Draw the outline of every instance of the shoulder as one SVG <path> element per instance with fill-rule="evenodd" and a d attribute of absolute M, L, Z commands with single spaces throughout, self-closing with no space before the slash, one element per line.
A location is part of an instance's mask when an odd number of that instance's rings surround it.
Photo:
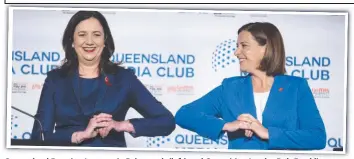
<path fill-rule="evenodd" d="M 130 77 L 130 78 L 135 76 L 136 78 L 134 70 L 122 67 L 123 66 L 117 66 L 117 68 L 115 74 L 116 77 Z"/>
<path fill-rule="evenodd" d="M 293 84 L 303 84 L 307 83 L 307 79 L 301 77 L 288 75 L 279 75 L 275 77 L 278 79 L 278 80 Z"/>
<path fill-rule="evenodd" d="M 62 70 L 58 68 L 56 69 L 54 69 L 48 72 L 47 73 L 47 79 L 53 80 L 57 80 L 61 78 L 63 78 L 63 70 Z"/>
<path fill-rule="evenodd" d="M 130 83 L 135 81 L 138 80 L 137 76 L 135 74 L 134 70 L 127 68 L 125 68 L 121 66 L 117 66 L 117 68 L 115 72 L 112 76 L 114 76 L 114 80 L 118 83 Z"/>
<path fill-rule="evenodd" d="M 248 77 L 249 76 L 235 76 L 233 77 L 226 78 L 222 81 L 222 85 L 225 86 L 227 86 L 231 84 L 233 85 L 236 84 L 243 84 L 244 82 Z"/>

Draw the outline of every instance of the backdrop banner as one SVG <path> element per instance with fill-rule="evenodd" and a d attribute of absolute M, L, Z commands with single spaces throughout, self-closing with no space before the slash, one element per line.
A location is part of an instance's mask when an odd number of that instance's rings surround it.
<path fill-rule="evenodd" d="M 173 114 L 183 105 L 193 101 L 202 96 L 220 84 L 224 78 L 243 75 L 239 70 L 239 61 L 234 55 L 236 45 L 238 28 L 247 23 L 256 21 L 270 22 L 276 25 L 282 34 L 285 44 L 287 74 L 307 78 L 326 127 L 327 137 L 327 146 L 324 150 L 330 151 L 334 148 L 343 146 L 344 142 L 346 95 L 345 71 L 346 55 L 346 29 L 347 20 L 344 14 L 333 14 L 258 12 L 246 12 L 248 11 L 223 13 L 207 11 L 170 11 L 118 10 L 116 11 L 101 11 L 107 19 L 115 42 L 116 50 L 111 60 L 117 62 L 122 61 L 124 67 L 134 69 L 137 76 L 158 100 L 162 102 Z M 12 29 L 13 45 L 8 52 L 12 51 L 12 92 L 11 99 L 12 105 L 24 110 L 34 115 L 37 109 L 42 86 L 47 72 L 59 66 L 65 55 L 62 49 L 61 42 L 64 30 L 75 10 L 40 10 L 16 9 L 13 13 L 13 24 Z M 227 149 L 228 144 L 227 135 L 223 136 L 218 142 L 213 141 L 177 126 L 174 132 L 170 136 L 149 138 L 145 137 L 135 138 L 126 133 L 127 146 L 135 148 L 150 148 L 205 149 Z M 34 119 L 20 113 L 15 110 L 11 110 L 11 139 L 29 139 Z M 131 108 L 127 114 L 126 119 L 142 116 Z"/>

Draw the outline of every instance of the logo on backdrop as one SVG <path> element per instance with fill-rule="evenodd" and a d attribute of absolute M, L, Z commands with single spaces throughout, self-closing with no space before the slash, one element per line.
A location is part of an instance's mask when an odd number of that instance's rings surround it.
<path fill-rule="evenodd" d="M 310 80 L 319 81 L 317 80 L 326 81 L 330 80 L 330 72 L 329 68 L 331 64 L 331 57 L 314 57 L 308 56 L 304 57 L 290 56 L 286 56 L 286 66 L 291 68 L 287 68 L 288 74 L 294 76 L 298 76 Z M 226 69 L 231 68 L 236 70 L 239 66 L 237 57 L 233 55 L 236 50 L 236 40 L 229 39 L 224 41 L 217 45 L 215 50 L 212 54 L 212 68 L 215 72 L 219 72 Z M 248 74 L 240 71 L 240 76 L 244 76 Z M 231 72 L 232 70 L 228 71 Z"/>
<path fill-rule="evenodd" d="M 331 63 L 331 58 L 327 57 L 315 57 L 307 56 L 303 57 L 293 56 L 287 56 L 286 59 L 286 65 L 287 67 L 291 67 L 291 69 L 287 69 L 288 73 L 293 76 L 297 76 L 308 79 L 308 80 L 319 81 L 326 81 L 330 80 L 330 72 L 329 68 Z"/>
<path fill-rule="evenodd" d="M 146 147 L 159 147 L 167 143 L 171 143 L 172 142 L 170 137 L 167 137 L 164 136 L 160 137 L 149 137 L 146 141 Z"/>
<path fill-rule="evenodd" d="M 226 134 L 217 141 L 214 141 L 210 139 L 201 136 L 197 134 L 192 133 L 178 133 L 180 134 L 173 135 L 166 137 L 151 137 L 147 139 L 146 143 L 146 147 L 150 147 L 148 148 L 155 147 L 155 148 L 162 147 L 170 147 L 170 145 L 164 146 L 164 145 L 168 144 L 172 144 L 174 148 L 179 149 L 216 149 L 223 148 L 227 147 L 228 143 L 228 140 Z"/>
<path fill-rule="evenodd" d="M 237 59 L 235 55 L 234 57 L 234 53 L 236 49 L 236 41 L 231 39 L 229 39 L 222 42 L 218 45 L 217 45 L 215 50 L 212 55 L 212 67 L 215 72 L 216 72 L 221 69 L 229 67 L 232 67 L 233 64 L 236 63 Z"/>
<path fill-rule="evenodd" d="M 12 93 L 27 93 L 28 89 L 27 83 L 23 82 L 22 83 L 18 82 L 13 82 L 12 85 Z"/>
<path fill-rule="evenodd" d="M 225 40 L 216 46 L 216 47 L 212 54 L 211 65 L 212 63 L 212 68 L 214 72 L 223 74 L 223 76 L 244 76 L 248 74 L 240 71 L 239 66 L 238 60 L 234 53 L 236 50 L 236 40 L 232 39 L 227 39 L 229 40 Z"/>
<path fill-rule="evenodd" d="M 16 121 L 19 119 L 18 116 L 14 115 L 11 115 L 11 135 L 12 139 L 30 139 L 31 133 L 29 132 L 23 132 L 22 135 L 14 135 L 13 133 L 16 128 L 19 128 L 19 124 Z"/>
<path fill-rule="evenodd" d="M 168 86 L 167 89 L 167 93 L 170 93 L 178 95 L 193 95 L 194 93 L 194 86 L 192 85 L 171 85 L 173 86 Z"/>
<path fill-rule="evenodd" d="M 41 91 L 43 87 L 44 83 L 43 85 L 43 82 L 39 83 L 33 83 L 31 84 L 31 88 L 30 89 L 34 91 Z"/>
<path fill-rule="evenodd" d="M 154 52 L 150 53 L 115 53 L 111 58 L 111 62 L 123 62 L 123 64 L 127 64 L 125 67 L 133 70 L 138 77 L 150 77 L 154 78 L 158 77 L 163 78 L 193 78 L 195 75 L 194 66 L 196 58 L 194 54 L 186 53 L 167 52 L 165 53 Z M 64 57 L 64 53 L 60 53 L 55 51 L 40 51 L 18 50 L 16 49 L 12 51 L 12 62 L 13 60 L 12 73 L 14 75 L 46 75 L 50 71 L 58 67 L 59 67 L 59 63 Z"/>
<path fill-rule="evenodd" d="M 148 89 L 151 94 L 156 95 L 162 95 L 163 93 L 163 89 L 162 85 L 145 84 L 144 84 L 147 89 Z"/>
<path fill-rule="evenodd" d="M 194 68 L 195 58 L 195 54 L 177 53 L 173 52 L 173 53 L 166 52 L 162 53 L 156 52 L 150 53 L 116 53 L 111 57 L 111 61 L 117 63 L 122 62 L 126 68 L 134 70 L 136 76 L 139 77 L 164 78 L 193 78 L 195 75 Z"/>
<path fill-rule="evenodd" d="M 327 145 L 332 148 L 342 148 L 343 146 L 342 138 L 329 138 L 327 141 Z"/>
<path fill-rule="evenodd" d="M 50 71 L 58 67 L 58 62 L 60 62 L 60 54 L 59 52 L 47 51 L 37 51 L 19 50 L 16 50 L 12 51 L 12 62 L 13 60 L 12 73 L 14 75 L 45 75 Z"/>
<path fill-rule="evenodd" d="M 329 88 L 311 88 L 313 95 L 315 98 L 330 98 L 330 92 Z"/>

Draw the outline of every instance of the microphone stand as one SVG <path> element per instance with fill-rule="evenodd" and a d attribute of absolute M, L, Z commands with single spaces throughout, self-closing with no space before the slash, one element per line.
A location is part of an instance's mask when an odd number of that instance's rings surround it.
<path fill-rule="evenodd" d="M 41 140 L 44 141 L 44 136 L 43 127 L 40 121 L 38 120 L 40 119 L 38 119 L 34 116 L 20 109 L 13 106 L 11 106 L 13 110 L 14 109 L 34 119 L 35 119 L 36 123 L 37 121 L 40 127 L 40 130 Z"/>

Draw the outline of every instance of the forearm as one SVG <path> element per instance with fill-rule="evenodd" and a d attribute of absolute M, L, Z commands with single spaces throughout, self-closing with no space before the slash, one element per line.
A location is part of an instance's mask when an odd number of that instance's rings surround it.
<path fill-rule="evenodd" d="M 315 149 L 323 149 L 326 145 L 326 135 L 325 131 L 320 129 L 304 130 L 288 130 L 274 127 L 270 127 L 269 129 L 268 127 L 269 133 L 269 148 L 274 149 L 304 149 L 302 150 L 310 149 L 308 150 Z"/>
<path fill-rule="evenodd" d="M 134 136 L 167 136 L 172 133 L 175 128 L 175 121 L 173 116 L 172 115 L 170 116 L 166 115 L 168 116 L 162 116 L 151 118 L 138 118 L 130 119 L 129 122 L 132 126 L 134 131 Z"/>

